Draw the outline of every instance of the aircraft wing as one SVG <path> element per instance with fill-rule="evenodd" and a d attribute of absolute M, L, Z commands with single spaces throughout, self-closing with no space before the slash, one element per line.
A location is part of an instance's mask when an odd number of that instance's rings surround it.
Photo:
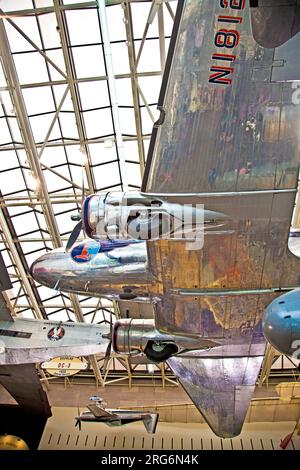
<path fill-rule="evenodd" d="M 117 415 L 114 414 L 97 405 L 93 404 L 88 404 L 87 407 L 96 418 L 117 418 Z"/>
<path fill-rule="evenodd" d="M 155 305 L 155 323 L 160 331 L 172 334 L 198 335 L 217 342 L 221 346 L 200 357 L 170 359 L 169 364 L 196 405 L 217 434 L 228 437 L 238 433 L 244 419 L 263 355 L 265 346 L 261 328 L 261 320 L 264 309 L 282 289 L 299 286 L 299 260 L 289 252 L 287 245 L 299 174 L 300 123 L 299 90 L 290 80 L 300 80 L 297 66 L 291 67 L 292 55 L 296 57 L 300 42 L 299 34 L 281 47 L 271 49 L 262 47 L 254 40 L 249 2 L 235 1 L 188 0 L 179 4 L 159 101 L 160 117 L 153 130 L 142 188 L 144 194 L 183 204 L 199 204 L 210 210 L 227 215 L 228 221 L 223 226 L 204 231 L 204 246 L 183 241 L 162 240 L 147 242 L 149 267 L 153 276 L 162 287 Z"/>
<path fill-rule="evenodd" d="M 26 413 L 38 415 L 47 417 L 51 416 L 51 411 L 47 396 L 42 387 L 34 364 L 24 364 L 20 365 L 0 365 L 0 382 L 4 387 L 12 396 Z"/>

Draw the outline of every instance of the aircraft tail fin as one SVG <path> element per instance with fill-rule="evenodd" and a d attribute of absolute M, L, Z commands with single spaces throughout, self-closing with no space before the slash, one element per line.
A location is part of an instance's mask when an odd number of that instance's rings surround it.
<path fill-rule="evenodd" d="M 157 413 L 151 413 L 149 414 L 144 416 L 143 419 L 143 423 L 148 433 L 154 434 L 156 430 L 159 414 Z"/>
<path fill-rule="evenodd" d="M 247 357 L 204 357 L 191 355 L 186 357 L 172 357 L 167 361 L 170 367 L 191 399 L 211 428 L 217 435 L 223 438 L 230 438 L 238 435 L 241 431 L 262 362 L 263 356 Z"/>

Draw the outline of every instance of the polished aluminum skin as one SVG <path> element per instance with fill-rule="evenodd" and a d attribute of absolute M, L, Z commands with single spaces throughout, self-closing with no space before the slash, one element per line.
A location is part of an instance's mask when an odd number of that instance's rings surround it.
<path fill-rule="evenodd" d="M 26 364 L 31 363 L 42 362 L 60 356 L 75 356 L 105 353 L 108 343 L 106 336 L 109 332 L 109 326 L 105 325 L 93 325 L 87 324 L 26 319 L 15 319 L 12 321 L 0 321 L 0 365 Z"/>
<path fill-rule="evenodd" d="M 148 285 L 151 281 L 151 276 L 147 269 L 147 255 L 145 242 L 132 241 L 128 241 L 120 247 L 118 241 L 111 243 L 109 250 L 102 251 L 101 246 L 105 244 L 101 240 L 99 252 L 90 261 L 78 263 L 72 256 L 72 252 L 68 253 L 62 250 L 55 250 L 44 255 L 35 261 L 31 267 L 31 273 L 36 281 L 50 288 L 61 291 L 92 295 L 118 299 L 124 292 L 123 286 L 134 284 L 138 286 L 135 291 L 137 297 L 141 294 L 148 296 Z M 87 239 L 82 244 L 88 248 L 92 241 Z"/>
<path fill-rule="evenodd" d="M 54 288 L 80 293 L 151 300 L 153 305 L 155 325 L 160 334 L 194 337 L 215 342 L 215 346 L 168 358 L 168 362 L 186 390 L 215 433 L 223 437 L 235 436 L 240 432 L 264 353 L 265 343 L 262 328 L 262 318 L 265 308 L 279 295 L 300 285 L 300 260 L 288 250 L 289 233 L 297 189 L 299 171 L 300 109 L 300 93 L 294 80 L 300 80 L 297 67 L 300 38 L 299 34 L 276 48 L 264 48 L 252 37 L 250 5 L 243 0 L 180 0 L 174 33 L 159 101 L 160 117 L 153 130 L 141 194 L 150 200 L 157 199 L 165 203 L 204 205 L 205 210 L 225 215 L 226 223 L 205 232 L 203 248 L 192 247 L 185 242 L 163 239 L 146 241 L 147 246 L 133 244 L 96 255 L 92 260 L 78 266 L 68 253 L 49 253 L 33 264 L 32 274 L 37 281 Z M 91 220 L 105 216 L 102 204 L 97 215 L 95 206 L 91 206 Z M 140 258 L 129 259 L 140 250 Z"/>
<path fill-rule="evenodd" d="M 277 298 L 267 307 L 263 319 L 263 331 L 266 338 L 275 349 L 283 354 L 291 356 L 300 361 L 300 289 L 296 289 Z"/>
<path fill-rule="evenodd" d="M 193 337 L 174 335 L 170 335 L 163 333 L 161 333 L 156 329 L 154 320 L 148 319 L 143 320 L 135 319 L 122 319 L 115 321 L 113 329 L 113 345 L 114 351 L 120 354 L 133 355 L 139 354 L 144 351 L 149 341 L 153 341 L 159 344 L 168 344 L 173 343 L 177 345 L 178 353 L 182 353 L 188 350 L 210 348 L 219 344 L 208 340 L 202 340 L 196 335 Z"/>
<path fill-rule="evenodd" d="M 261 324 L 264 308 L 285 288 L 292 289 L 299 286 L 300 260 L 288 250 L 288 239 L 298 182 L 299 168 L 300 111 L 294 67 L 290 66 L 292 57 L 297 64 L 300 36 L 296 36 L 283 47 L 276 49 L 262 48 L 253 37 L 251 26 L 251 12 L 247 2 L 233 2 L 187 0 L 184 5 L 169 75 L 165 83 L 165 92 L 160 96 L 161 120 L 152 139 L 142 191 L 149 196 L 160 195 L 173 202 L 183 201 L 204 204 L 204 208 L 226 214 L 230 219 L 228 232 L 207 234 L 202 251 L 186 251 L 183 243 L 172 244 L 166 241 L 148 242 L 149 269 L 160 279 L 164 289 L 161 307 L 156 309 L 156 327 L 161 331 L 193 334 L 196 330 L 204 337 L 225 339 L 226 344 L 208 351 L 189 362 L 175 357 L 168 360 L 171 366 L 211 427 L 218 435 L 227 436 L 238 434 L 242 424 L 264 351 L 264 341 Z"/>
<path fill-rule="evenodd" d="M 148 197 L 137 192 L 108 192 L 110 193 L 91 195 L 85 201 L 83 207 L 83 225 L 86 235 L 96 240 L 124 240 L 128 239 L 141 240 L 154 240 L 162 238 L 176 240 L 194 240 L 197 236 L 197 228 L 209 230 L 226 224 L 228 217 L 223 214 L 207 210 L 201 205 L 187 205 L 171 203 L 158 198 Z"/>

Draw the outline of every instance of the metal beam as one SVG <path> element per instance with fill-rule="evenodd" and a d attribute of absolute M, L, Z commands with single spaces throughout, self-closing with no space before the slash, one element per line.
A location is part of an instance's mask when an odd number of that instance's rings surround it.
<path fill-rule="evenodd" d="M 13 10 L 4 12 L 4 18 L 11 17 L 33 16 L 37 16 L 52 13 L 54 12 L 54 8 L 50 6 L 48 7 L 42 7 L 33 9 Z M 77 3 L 65 5 L 61 5 L 60 8 L 62 11 L 73 10 L 89 9 L 97 7 L 97 2 L 93 1 L 88 2 Z M 122 4 L 125 0 L 105 0 L 106 6 L 112 6 Z M 128 2 L 133 3 L 144 3 L 152 1 L 150 0 L 127 0 Z M 161 0 L 166 3 L 170 1 L 176 1 L 174 0 Z"/>
<path fill-rule="evenodd" d="M 37 82 L 26 84 L 20 85 L 21 89 L 29 89 L 37 87 L 37 88 L 46 86 L 68 85 L 68 80 L 52 80 L 50 81 Z M 98 81 L 107 81 L 108 77 L 106 74 L 101 76 L 88 77 L 78 78 L 74 78 L 74 84 L 80 83 L 84 83 Z M 148 71 L 146 72 L 137 72 L 136 75 L 138 77 L 143 77 L 160 76 L 162 71 Z M 131 77 L 131 74 L 127 73 L 122 74 L 116 74 L 114 79 L 127 79 Z M 0 91 L 8 91 L 10 87 L 0 86 Z"/>
<path fill-rule="evenodd" d="M 67 74 L 67 80 L 70 88 L 70 92 L 74 109 L 76 123 L 81 147 L 87 157 L 83 163 L 90 193 L 94 193 L 96 186 L 94 180 L 93 174 L 91 170 L 92 164 L 89 148 L 86 144 L 86 132 L 84 122 L 80 112 L 81 106 L 78 86 L 75 82 L 75 70 L 71 47 L 66 20 L 65 13 L 61 8 L 63 4 L 62 0 L 53 0 L 57 23 L 61 41 L 62 48 Z"/>
<path fill-rule="evenodd" d="M 131 82 L 132 94 L 133 96 L 134 110 L 136 131 L 137 137 L 140 166 L 141 177 L 143 177 L 145 166 L 145 156 L 142 135 L 142 126 L 140 106 L 139 99 L 138 87 L 136 63 L 136 58 L 135 54 L 133 33 L 132 20 L 131 10 L 129 2 L 125 2 L 123 7 L 124 9 L 125 23 L 127 39 L 128 53 L 130 70 Z"/>
<path fill-rule="evenodd" d="M 57 147 L 72 146 L 76 146 L 80 145 L 80 141 L 66 141 L 62 142 L 58 141 L 59 142 L 51 142 L 47 143 L 46 147 Z M 0 145 L 0 152 L 3 152 L 11 150 L 24 150 L 25 148 L 24 146 L 19 144 L 15 144 L 14 146 L 9 146 L 1 147 Z M 107 136 L 106 138 L 96 138 L 92 140 L 87 139 L 84 143 L 90 145 L 100 143 L 104 143 L 108 140 Z M 123 141 L 137 141 L 137 137 L 123 137 Z M 151 134 L 145 134 L 142 136 L 142 140 L 150 140 L 151 136 Z M 36 148 L 41 148 L 43 144 L 36 144 Z M 109 140 L 115 141 L 114 137 L 109 137 Z M 103 163 L 104 164 L 107 162 Z"/>
<path fill-rule="evenodd" d="M 6 11 L 4 14 L 4 18 L 10 17 L 31 16 L 37 16 L 52 13 L 55 11 L 53 7 L 49 6 L 51 7 L 43 7 L 31 9 L 18 10 Z M 95 8 L 97 5 L 95 1 L 91 1 L 90 2 L 76 3 L 67 5 L 63 5 L 59 8 L 64 11 L 69 10 L 82 9 Z"/>
<path fill-rule="evenodd" d="M 164 22 L 164 16 L 163 5 L 162 3 L 159 7 L 158 12 L 158 23 L 159 35 L 160 55 L 161 67 L 162 75 L 164 70 L 166 59 L 165 37 Z"/>
<path fill-rule="evenodd" d="M 113 67 L 112 54 L 106 13 L 105 0 L 98 0 L 98 6 L 103 44 L 104 57 L 108 79 L 107 81 L 108 85 L 110 98 L 111 102 L 113 122 L 116 136 L 116 146 L 119 163 L 121 179 L 121 183 L 125 192 L 128 188 L 128 178 L 125 159 L 124 147 L 120 121 L 119 109 L 116 90 L 114 70 Z"/>

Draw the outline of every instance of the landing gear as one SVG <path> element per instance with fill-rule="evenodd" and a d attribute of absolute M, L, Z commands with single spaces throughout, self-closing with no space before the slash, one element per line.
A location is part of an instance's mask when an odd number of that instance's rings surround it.
<path fill-rule="evenodd" d="M 133 300 L 137 298 L 137 295 L 136 295 L 132 293 L 125 293 L 127 292 L 119 294 L 120 301 L 121 300 Z"/>
<path fill-rule="evenodd" d="M 163 343 L 152 341 L 148 341 L 146 348 L 145 348 L 144 352 L 148 359 L 149 359 L 154 362 L 163 362 L 170 358 L 170 357 L 178 352 L 178 348 L 175 343 Z"/>

